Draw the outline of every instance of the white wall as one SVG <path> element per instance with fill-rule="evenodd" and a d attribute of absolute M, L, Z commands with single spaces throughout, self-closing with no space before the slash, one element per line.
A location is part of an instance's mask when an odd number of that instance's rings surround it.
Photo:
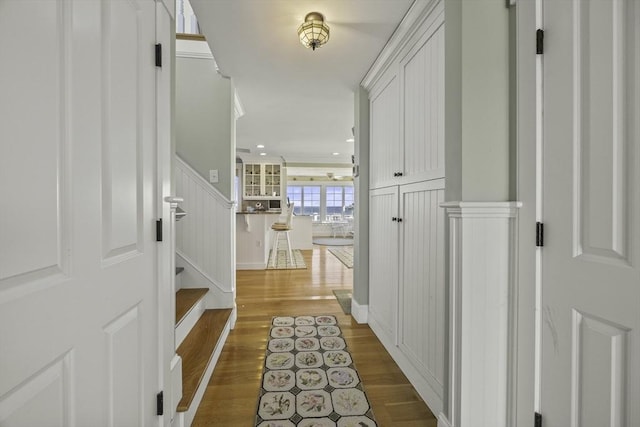
<path fill-rule="evenodd" d="M 369 113 L 369 105 L 368 92 L 361 86 L 354 95 L 355 112 L 354 110 L 355 124 L 355 157 L 359 170 L 359 176 L 354 178 L 354 194 L 356 201 L 356 206 L 354 216 L 354 248 L 353 297 L 360 306 L 367 306 L 369 299 L 369 234 Z"/>
<path fill-rule="evenodd" d="M 486 0 L 478 1 L 446 0 L 445 7 L 446 130 L 445 134 L 446 142 L 447 200 L 484 201 L 504 201 L 509 199 L 510 180 L 509 103 L 509 13 L 504 0 Z"/>
<path fill-rule="evenodd" d="M 214 59 L 178 57 L 176 61 L 176 153 L 203 177 L 208 180 L 210 169 L 218 169 L 219 182 L 212 185 L 231 201 L 234 197 L 235 151 L 234 87 L 231 79 L 223 77 L 216 72 Z"/>

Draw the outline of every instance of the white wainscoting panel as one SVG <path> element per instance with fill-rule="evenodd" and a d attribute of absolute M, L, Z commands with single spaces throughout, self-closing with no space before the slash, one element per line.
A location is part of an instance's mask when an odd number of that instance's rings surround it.
<path fill-rule="evenodd" d="M 511 412 L 513 354 L 510 329 L 515 316 L 513 298 L 514 287 L 516 217 L 520 202 L 450 202 L 440 205 L 447 209 L 449 220 L 449 301 L 449 411 L 440 418 L 447 419 L 452 427 L 474 427 L 481 426 L 506 427 L 514 425 Z"/>
<path fill-rule="evenodd" d="M 235 289 L 235 219 L 234 203 L 228 200 L 180 158 L 176 157 L 175 165 L 176 195 L 184 199 L 180 206 L 188 214 L 176 223 L 176 250 L 181 259 L 185 261 L 189 267 L 195 269 L 200 275 L 192 275 L 207 279 L 211 283 L 189 283 L 189 274 L 182 273 L 182 287 L 209 287 L 214 296 L 219 293 L 223 299 L 233 301 L 233 293 Z M 234 307 L 225 303 L 223 307 Z"/>

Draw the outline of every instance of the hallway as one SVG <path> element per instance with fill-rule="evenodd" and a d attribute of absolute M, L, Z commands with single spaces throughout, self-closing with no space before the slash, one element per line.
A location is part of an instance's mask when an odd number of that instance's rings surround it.
<path fill-rule="evenodd" d="M 336 315 L 370 401 L 379 426 L 407 427 L 414 426 L 435 427 L 437 422 L 435 418 L 367 325 L 359 325 L 349 316 L 343 314 L 332 293 L 333 289 L 350 289 L 353 281 L 353 270 L 348 269 L 323 246 L 314 246 L 313 251 L 303 251 L 307 270 L 258 271 L 237 271 L 237 295 L 238 319 L 234 330 L 230 333 L 192 426 L 207 426 L 240 427 L 253 425 L 270 321 L 273 316 L 331 314 Z"/>

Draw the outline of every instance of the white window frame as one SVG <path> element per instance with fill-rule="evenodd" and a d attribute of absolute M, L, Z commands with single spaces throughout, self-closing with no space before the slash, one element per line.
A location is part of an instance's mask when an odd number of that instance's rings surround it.
<path fill-rule="evenodd" d="M 288 181 L 286 192 L 288 198 L 288 192 L 290 187 L 320 187 L 320 208 L 317 217 L 313 216 L 312 221 L 315 223 L 331 223 L 331 221 L 327 221 L 327 205 L 326 194 L 327 194 L 326 187 L 336 187 L 340 186 L 345 187 L 354 187 L 354 205 L 356 202 L 356 197 L 355 188 L 353 182 L 323 182 L 301 181 Z M 304 190 L 302 190 L 302 202 L 304 207 Z M 342 193 L 343 205 L 344 203 L 344 190 Z"/>

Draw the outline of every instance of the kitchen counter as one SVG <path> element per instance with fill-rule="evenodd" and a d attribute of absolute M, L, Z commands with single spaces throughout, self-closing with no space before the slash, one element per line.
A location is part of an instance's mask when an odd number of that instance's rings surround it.
<path fill-rule="evenodd" d="M 250 215 L 259 214 L 275 214 L 279 215 L 282 213 L 279 211 L 262 211 L 259 210 L 251 212 L 247 211 L 240 211 L 236 212 L 237 215 L 246 214 Z"/>
<path fill-rule="evenodd" d="M 255 212 L 237 212 L 236 221 L 236 269 L 243 270 L 266 269 L 269 255 L 273 242 L 274 233 L 271 229 L 271 225 L 280 219 L 280 212 L 257 211 Z M 292 218 L 292 228 L 290 235 L 292 249 L 300 249 L 305 250 L 312 249 L 312 216 L 294 216 Z"/>

